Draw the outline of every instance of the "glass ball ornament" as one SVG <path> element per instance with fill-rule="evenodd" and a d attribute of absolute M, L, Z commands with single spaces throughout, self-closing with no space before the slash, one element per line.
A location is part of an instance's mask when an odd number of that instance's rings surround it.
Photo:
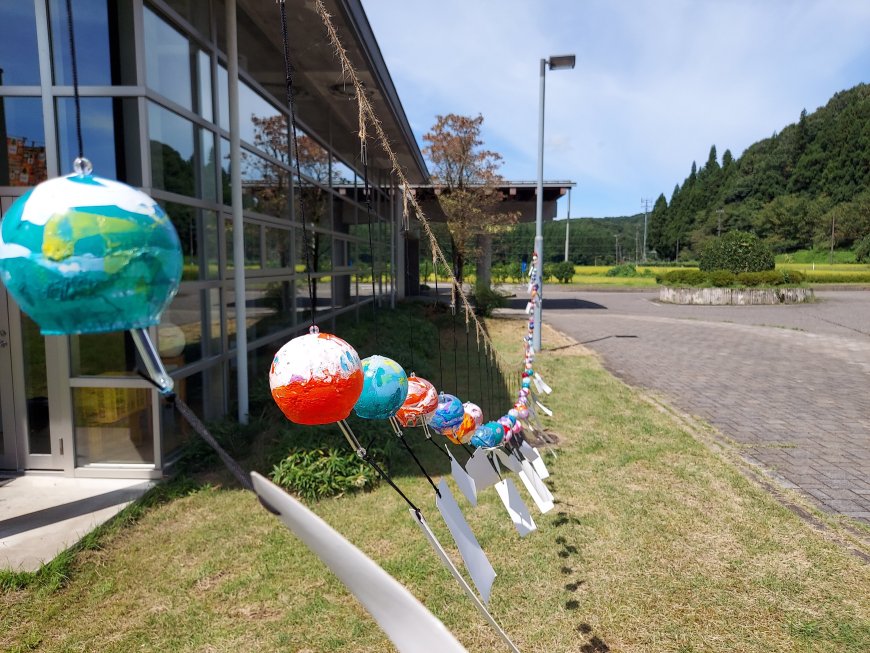
<path fill-rule="evenodd" d="M 396 413 L 396 417 L 401 425 L 407 427 L 415 425 L 418 419 L 431 413 L 438 408 L 438 394 L 434 386 L 427 380 L 412 374 L 408 378 L 408 392 L 405 401 Z"/>
<path fill-rule="evenodd" d="M 76 173 L 43 182 L 16 200 L 5 214 L 0 225 L 0 278 L 23 311 L 35 321 L 44 335 L 95 333 L 145 328 L 158 324 L 162 313 L 177 292 L 182 272 L 182 258 L 179 238 L 168 216 L 152 198 L 138 190 L 120 182 L 93 176 L 89 161 L 78 159 Z"/>
<path fill-rule="evenodd" d="M 320 332 L 316 326 L 312 326 L 308 334 L 292 339 L 277 351 L 270 368 L 269 379 L 272 396 L 278 406 L 289 420 L 297 424 L 316 425 L 333 423 L 348 417 L 363 389 L 363 372 L 358 354 L 346 341 L 334 335 Z"/>
<path fill-rule="evenodd" d="M 360 417 L 366 419 L 386 419 L 395 415 L 407 398 L 408 390 L 408 380 L 406 372 L 395 360 L 379 355 L 374 355 L 362 360 L 362 369 L 364 377 L 363 389 L 354 407 L 354 412 Z"/>

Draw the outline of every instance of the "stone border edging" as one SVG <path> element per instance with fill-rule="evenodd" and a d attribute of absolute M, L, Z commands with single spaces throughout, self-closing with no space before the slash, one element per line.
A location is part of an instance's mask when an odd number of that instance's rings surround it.
<path fill-rule="evenodd" d="M 662 286 L 659 291 L 659 302 L 687 305 L 765 305 L 807 303 L 815 300 L 812 288 L 798 287 L 788 287 L 759 289 L 755 288 L 738 289 L 732 288 L 689 288 Z"/>

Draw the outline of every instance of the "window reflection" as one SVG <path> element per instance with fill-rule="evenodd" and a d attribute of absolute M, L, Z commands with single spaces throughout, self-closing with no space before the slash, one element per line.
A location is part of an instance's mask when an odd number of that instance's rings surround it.
<path fill-rule="evenodd" d="M 129 333 L 120 331 L 108 333 L 75 335 L 70 337 L 70 353 L 71 371 L 73 376 L 135 376 L 136 362 L 136 353 L 135 346 Z"/>
<path fill-rule="evenodd" d="M 94 175 L 110 178 L 122 178 L 116 164 L 119 159 L 123 161 L 123 156 L 116 156 L 116 145 L 115 140 L 116 126 L 121 120 L 121 115 L 116 115 L 115 106 L 120 114 L 123 100 L 108 98 L 80 98 L 81 113 L 88 118 L 82 121 L 82 138 L 86 156 L 94 166 Z M 75 118 L 76 114 L 74 98 L 57 98 L 59 161 L 62 175 L 73 173 L 73 161 L 78 155 Z"/>
<path fill-rule="evenodd" d="M 146 82 L 148 86 L 187 109 L 193 110 L 191 69 L 192 65 L 191 46 L 186 37 L 165 22 L 147 6 L 144 11 L 144 38 L 149 47 L 145 48 Z"/>
<path fill-rule="evenodd" d="M 41 100 L 37 98 L 0 97 L 0 186 L 31 186 L 46 179 L 45 142 L 42 117 Z"/>
<path fill-rule="evenodd" d="M 73 11 L 76 45 L 77 70 L 79 85 L 109 85 L 113 83 L 111 66 L 112 58 L 110 54 L 110 32 L 118 33 L 117 14 L 124 4 L 105 0 L 76 0 Z M 65 0 L 49 0 L 50 28 L 51 34 L 54 82 L 58 85 L 73 85 L 68 30 L 68 18 Z M 115 66 L 121 64 L 116 56 Z M 110 31 L 110 20 L 113 27 Z"/>
<path fill-rule="evenodd" d="M 3 35 L 0 40 L 0 85 L 39 85 L 40 81 L 34 4 L 31 0 L 19 2 L 5 2 L 3 8 Z"/>
<path fill-rule="evenodd" d="M 73 389 L 74 422 L 76 449 L 76 466 L 98 463 L 154 463 L 151 409 L 151 392 L 143 388 L 112 388 L 78 387 Z"/>
<path fill-rule="evenodd" d="M 340 191 L 345 190 L 347 195 L 348 186 L 352 188 L 355 184 L 356 174 L 353 169 L 334 157 L 332 161 L 331 178 L 332 186 L 336 188 Z"/>
<path fill-rule="evenodd" d="M 240 138 L 247 143 L 256 145 L 258 133 L 262 133 L 262 123 L 270 123 L 277 126 L 282 123 L 286 125 L 286 120 L 283 114 L 273 105 L 242 80 L 239 80 L 239 108 Z M 218 65 L 218 89 L 219 125 L 224 129 L 228 130 L 229 121 L 228 116 L 228 75 L 225 65 Z M 271 153 L 267 143 L 263 143 L 265 151 Z M 286 135 L 281 138 L 286 139 Z"/>
<path fill-rule="evenodd" d="M 195 192 L 193 159 L 194 153 L 194 130 L 191 122 L 153 103 L 149 103 L 148 109 L 151 152 L 152 186 L 184 195 L 194 196 Z"/>

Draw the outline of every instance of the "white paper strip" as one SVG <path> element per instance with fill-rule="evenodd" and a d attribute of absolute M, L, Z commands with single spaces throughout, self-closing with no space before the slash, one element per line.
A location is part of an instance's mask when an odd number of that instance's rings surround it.
<path fill-rule="evenodd" d="M 316 554 L 353 594 L 372 616 L 401 653 L 427 653 L 434 650 L 455 653 L 467 653 L 465 649 L 438 619 L 433 616 L 411 593 L 364 554 L 317 516 L 282 490 L 255 472 L 251 472 L 251 479 L 255 491 L 262 501 L 310 550 Z"/>
<path fill-rule="evenodd" d="M 523 461 L 522 465 L 523 469 L 518 475 L 541 513 L 547 513 L 554 507 L 552 496 L 534 471 L 531 465 L 527 461 Z"/>
<path fill-rule="evenodd" d="M 536 373 L 532 378 L 532 380 L 535 385 L 537 392 L 543 394 L 544 392 L 543 385 Z"/>
<path fill-rule="evenodd" d="M 495 485 L 496 490 L 509 514 L 516 529 L 520 537 L 524 537 L 530 533 L 536 530 L 536 526 L 525 503 L 520 496 L 518 491 L 512 480 L 508 478 Z"/>
<path fill-rule="evenodd" d="M 412 510 L 408 510 L 412 517 L 421 529 L 438 556 L 463 589 L 478 610 L 502 638 L 513 653 L 521 653 L 498 624 L 465 580 L 421 515 Z M 432 642 L 431 646 L 427 643 L 426 651 L 440 651 L 437 642 Z M 401 619 L 401 614 L 396 616 Z"/>
<path fill-rule="evenodd" d="M 467 523 L 445 480 L 441 478 L 438 487 L 441 497 L 436 496 L 436 506 L 441 514 L 458 548 L 467 569 L 484 603 L 488 605 L 492 586 L 496 574 L 486 555 Z"/>
<path fill-rule="evenodd" d="M 497 450 L 496 454 L 500 462 L 511 471 L 518 474 L 522 468 L 519 460 L 507 452 L 502 450 Z"/>
<path fill-rule="evenodd" d="M 546 414 L 551 417 L 553 416 L 553 412 L 547 407 L 539 401 L 535 400 L 536 405 Z"/>
<path fill-rule="evenodd" d="M 477 449 L 466 464 L 465 468 L 468 474 L 473 478 L 477 492 L 479 492 L 488 487 L 493 485 L 501 480 L 496 472 L 493 468 L 492 462 L 488 459 L 486 450 Z"/>
<path fill-rule="evenodd" d="M 546 394 L 552 394 L 552 389 L 542 378 L 539 373 L 535 372 L 534 377 L 536 381 L 540 383 L 540 388 L 541 386 Z"/>
<path fill-rule="evenodd" d="M 455 459 L 452 455 L 449 450 L 447 450 L 451 463 L 451 473 L 461 492 L 471 504 L 475 507 L 477 506 L 477 492 L 474 479 L 469 475 Z"/>
<path fill-rule="evenodd" d="M 536 448 L 532 447 L 525 441 L 521 443 L 520 450 L 525 457 L 530 462 L 540 478 L 545 480 L 550 475 L 542 457 Z"/>

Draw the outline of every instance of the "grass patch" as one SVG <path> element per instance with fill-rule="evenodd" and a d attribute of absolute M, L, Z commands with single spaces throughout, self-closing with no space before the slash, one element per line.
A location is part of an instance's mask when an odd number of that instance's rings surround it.
<path fill-rule="evenodd" d="M 546 454 L 557 507 L 547 515 L 534 514 L 539 531 L 520 541 L 492 489 L 485 492 L 474 510 L 455 492 L 470 524 L 497 571 L 490 608 L 523 652 L 590 651 L 666 651 L 863 653 L 870 649 L 870 567 L 806 525 L 661 411 L 603 370 L 597 359 L 579 346 L 567 347 L 550 331 L 543 336 L 548 348 L 534 366 L 555 389 L 547 402 L 557 413 L 545 422 L 563 437 L 556 456 Z M 135 522 L 104 537 L 98 547 L 79 551 L 64 583 L 45 588 L 29 585 L 0 593 L 0 650 L 331 651 L 383 652 L 392 649 L 378 628 L 312 554 L 244 491 L 208 486 L 149 508 Z M 384 485 L 367 492 L 312 502 L 313 509 L 403 583 L 474 653 L 504 649 L 431 552 L 399 497 Z M 442 369 L 434 368 L 431 381 L 470 397 L 489 394 L 473 361 L 453 371 L 453 359 L 465 360 L 461 319 L 455 343 L 450 315 L 434 314 L 441 328 Z M 393 469 L 398 484 L 423 509 L 442 542 L 450 538 L 432 506 L 433 490 L 409 465 Z M 511 364 L 519 362 L 523 321 L 496 319 L 488 321 L 494 339 Z M 413 429 L 407 436 L 417 453 L 441 456 Z M 495 393 L 489 410 L 496 410 L 502 397 Z M 387 442 L 386 428 L 375 435 Z"/>

